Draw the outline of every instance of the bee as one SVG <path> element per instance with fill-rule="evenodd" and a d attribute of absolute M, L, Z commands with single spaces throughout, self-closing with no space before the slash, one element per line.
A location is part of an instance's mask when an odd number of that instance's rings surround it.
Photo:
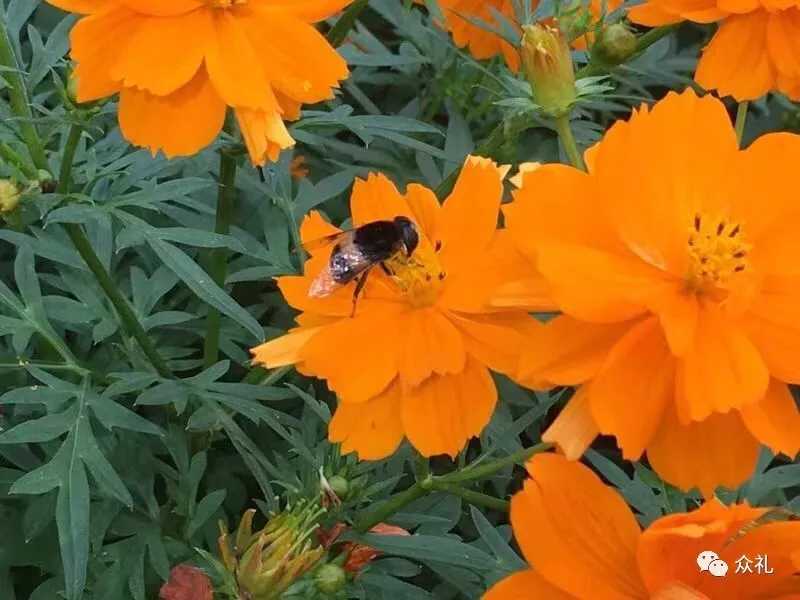
<path fill-rule="evenodd" d="M 419 244 L 419 233 L 415 224 L 408 217 L 398 216 L 391 220 L 373 221 L 350 230 L 343 231 L 311 242 L 305 246 L 306 251 L 332 245 L 330 257 L 325 266 L 312 282 L 308 292 L 309 298 L 322 298 L 328 296 L 341 287 L 353 281 L 357 282 L 354 290 L 351 317 L 355 314 L 358 298 L 363 289 L 372 268 L 377 266 L 389 276 L 394 276 L 386 262 L 394 258 L 410 259 Z"/>

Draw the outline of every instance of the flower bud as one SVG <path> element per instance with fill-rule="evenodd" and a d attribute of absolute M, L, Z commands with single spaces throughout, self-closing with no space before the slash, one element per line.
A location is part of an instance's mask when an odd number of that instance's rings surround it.
<path fill-rule="evenodd" d="M 568 113 L 577 96 L 573 65 L 568 42 L 558 28 L 534 23 L 525 30 L 522 41 L 521 54 L 524 70 L 531 87 L 534 101 L 546 115 L 554 118 Z"/>
<path fill-rule="evenodd" d="M 317 589 L 324 594 L 334 594 L 340 591 L 344 586 L 346 582 L 346 574 L 342 567 L 334 564 L 324 564 L 318 570 L 315 576 L 315 581 Z"/>
<path fill-rule="evenodd" d="M 340 475 L 335 475 L 330 478 L 329 483 L 331 488 L 338 498 L 342 499 L 346 498 L 349 491 L 350 486 L 348 480 L 344 477 Z"/>
<path fill-rule="evenodd" d="M 632 56 L 636 51 L 636 37 L 634 33 L 621 23 L 616 23 L 603 28 L 600 32 L 594 45 L 592 46 L 591 55 L 592 60 L 604 65 L 611 66 L 615 66 L 624 62 Z"/>
<path fill-rule="evenodd" d="M 13 182 L 7 179 L 0 179 L 0 213 L 8 213 L 14 210 L 18 206 L 20 196 L 18 188 Z"/>
<path fill-rule="evenodd" d="M 251 509 L 244 514 L 236 534 L 234 547 L 231 546 L 228 532 L 220 521 L 219 554 L 224 566 L 234 577 L 239 588 L 240 596 L 256 600 L 277 600 L 293 583 L 316 565 L 325 550 L 312 539 L 320 517 L 324 510 L 304 499 L 280 513 L 271 513 L 265 527 L 259 532 L 252 532 L 252 522 L 255 511 Z"/>

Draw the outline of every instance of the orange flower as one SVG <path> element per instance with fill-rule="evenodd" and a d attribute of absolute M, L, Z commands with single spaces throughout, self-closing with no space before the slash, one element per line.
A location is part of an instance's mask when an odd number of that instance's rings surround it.
<path fill-rule="evenodd" d="M 651 110 L 644 106 L 626 122 L 617 122 L 587 155 L 588 174 L 562 164 L 529 167 L 505 214 L 507 227 L 521 250 L 536 261 L 564 315 L 554 319 L 538 332 L 523 357 L 521 375 L 564 385 L 584 384 L 542 439 L 557 443 L 570 458 L 578 458 L 598 433 L 614 435 L 626 459 L 638 460 L 646 449 L 650 464 L 663 478 L 685 490 L 696 486 L 708 497 L 717 485 L 737 486 L 752 473 L 761 444 L 793 457 L 800 448 L 800 414 L 786 383 L 800 383 L 800 363 L 795 349 L 800 346 L 800 269 L 793 258 L 800 249 L 795 171 L 800 161 L 800 136 L 771 133 L 741 152 L 724 104 L 710 95 L 700 99 L 690 90 L 680 95 L 671 93 Z"/>
<path fill-rule="evenodd" d="M 297 155 L 292 160 L 290 164 L 290 171 L 292 179 L 298 181 L 308 177 L 309 170 L 306 164 L 306 158 L 302 155 Z"/>
<path fill-rule="evenodd" d="M 800 100 L 800 0 L 699 0 L 692 2 L 681 0 L 649 0 L 648 3 L 632 8 L 628 14 L 631 21 L 648 26 L 658 26 L 688 20 L 699 23 L 721 22 L 720 27 L 704 50 L 697 67 L 695 78 L 698 84 L 709 90 L 716 90 L 722 96 L 730 95 L 739 101 L 756 99 L 773 90 L 778 90 L 796 100 Z"/>
<path fill-rule="evenodd" d="M 486 59 L 502 53 L 509 68 L 516 73 L 519 69 L 520 61 L 518 50 L 499 35 L 476 22 L 481 20 L 502 32 L 504 24 L 496 18 L 495 11 L 503 16 L 521 35 L 522 31 L 518 24 L 513 0 L 488 0 L 484 2 L 476 2 L 472 0 L 438 0 L 446 23 L 436 23 L 451 32 L 455 43 L 460 48 L 469 48 L 470 53 L 477 59 Z M 590 0 L 589 9 L 593 23 L 599 22 L 603 14 L 603 0 Z M 574 40 L 572 45 L 576 49 L 585 49 L 593 38 L 593 34 L 589 33 Z M 622 0 L 609 0 L 605 3 L 607 12 L 611 12 L 622 4 Z M 538 7 L 538 0 L 532 0 L 531 11 Z"/>
<path fill-rule="evenodd" d="M 68 11 L 84 13 L 71 32 L 71 58 L 76 61 L 77 101 L 88 102 L 119 93 L 119 122 L 123 135 L 134 144 L 147 147 L 154 153 L 162 149 L 167 157 L 193 154 L 212 142 L 223 127 L 227 105 L 233 108 L 254 165 L 276 160 L 279 153 L 294 143 L 283 121 L 299 119 L 300 104 L 317 102 L 333 97 L 332 88 L 348 75 L 346 63 L 311 24 L 331 16 L 352 0 L 169 0 L 48 0 L 51 4 Z"/>
<path fill-rule="evenodd" d="M 661 517 L 641 532 L 635 516 L 617 491 L 604 485 L 589 468 L 555 454 L 538 454 L 526 466 L 531 477 L 511 500 L 511 522 L 516 539 L 531 568 L 513 574 L 499 582 L 483 596 L 483 600 L 764 600 L 792 600 L 800 597 L 800 580 L 795 575 L 800 569 L 800 522 L 753 523 L 769 509 L 751 507 L 746 503 L 727 506 L 712 498 L 697 510 Z M 726 577 L 716 577 L 698 567 L 698 554 L 711 551 L 730 567 Z M 751 560 L 749 573 L 734 573 L 741 556 Z M 757 556 L 766 557 L 761 567 L 773 570 L 769 574 L 755 570 Z"/>
<path fill-rule="evenodd" d="M 294 363 L 302 373 L 323 378 L 339 398 L 339 405 L 328 430 L 332 442 L 342 442 L 345 454 L 356 450 L 362 459 L 378 459 L 390 455 L 406 436 L 423 455 L 457 454 L 470 438 L 480 433 L 493 413 L 498 395 L 488 369 L 511 375 L 517 371 L 518 355 L 527 334 L 540 325 L 523 310 L 501 311 L 486 306 L 497 284 L 519 270 L 522 259 L 511 246 L 506 234 L 495 232 L 506 171 L 489 160 L 469 156 L 451 195 L 441 206 L 431 190 L 413 183 L 403 196 L 384 175 L 370 175 L 367 180 L 356 180 L 350 204 L 355 226 L 402 215 L 414 220 L 420 233 L 420 243 L 412 258 L 416 265 L 393 265 L 405 292 L 378 269 L 371 272 L 354 317 L 350 317 L 354 283 L 323 299 L 309 299 L 309 285 L 330 258 L 330 247 L 312 252 L 303 276 L 278 277 L 278 286 L 289 304 L 304 312 L 297 318 L 298 326 L 286 335 L 253 349 L 254 362 L 270 368 Z M 301 235 L 304 243 L 339 231 L 314 212 L 302 222 Z M 539 306 L 548 306 L 550 299 L 542 298 Z"/>

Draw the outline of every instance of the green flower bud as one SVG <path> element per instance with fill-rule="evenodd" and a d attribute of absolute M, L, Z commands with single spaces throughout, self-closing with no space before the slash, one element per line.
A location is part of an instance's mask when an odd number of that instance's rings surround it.
<path fill-rule="evenodd" d="M 619 65 L 629 59 L 636 51 L 636 37 L 634 33 L 621 23 L 616 23 L 603 28 L 600 32 L 594 45 L 592 46 L 591 55 L 592 60 L 604 65 L 613 66 Z"/>
<path fill-rule="evenodd" d="M 329 485 L 338 498 L 342 499 L 346 498 L 349 491 L 350 487 L 348 480 L 344 477 L 340 475 L 333 475 L 328 481 Z"/>
<path fill-rule="evenodd" d="M 559 29 L 547 25 L 533 24 L 525 30 L 522 41 L 521 54 L 524 70 L 532 90 L 533 99 L 546 115 L 554 118 L 568 113 L 576 99 L 577 95 L 573 65 L 568 42 Z"/>
<path fill-rule="evenodd" d="M 340 566 L 333 564 L 323 564 L 316 572 L 315 579 L 316 586 L 319 591 L 325 594 L 334 594 L 342 590 L 346 582 L 346 573 Z"/>
<path fill-rule="evenodd" d="M 0 213 L 8 213 L 14 210 L 18 206 L 20 197 L 19 191 L 16 184 L 7 179 L 0 179 Z"/>

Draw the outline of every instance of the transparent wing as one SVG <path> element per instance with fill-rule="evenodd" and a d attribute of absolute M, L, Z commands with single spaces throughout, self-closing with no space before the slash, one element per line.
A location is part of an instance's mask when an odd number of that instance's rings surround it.
<path fill-rule="evenodd" d="M 331 246 L 337 243 L 344 245 L 351 243 L 354 235 L 354 229 L 341 231 L 321 238 L 314 239 L 302 244 L 302 248 L 305 252 L 310 254 L 319 249 L 327 246 Z M 293 251 L 298 252 L 297 248 Z"/>
<path fill-rule="evenodd" d="M 340 250 L 328 261 L 320 272 L 314 279 L 309 287 L 308 296 L 312 298 L 322 298 L 330 295 L 339 288 L 354 280 L 374 265 L 375 261 L 368 258 L 353 244 L 349 243 L 341 246 Z M 337 277 L 334 276 L 333 268 L 337 270 Z"/>

